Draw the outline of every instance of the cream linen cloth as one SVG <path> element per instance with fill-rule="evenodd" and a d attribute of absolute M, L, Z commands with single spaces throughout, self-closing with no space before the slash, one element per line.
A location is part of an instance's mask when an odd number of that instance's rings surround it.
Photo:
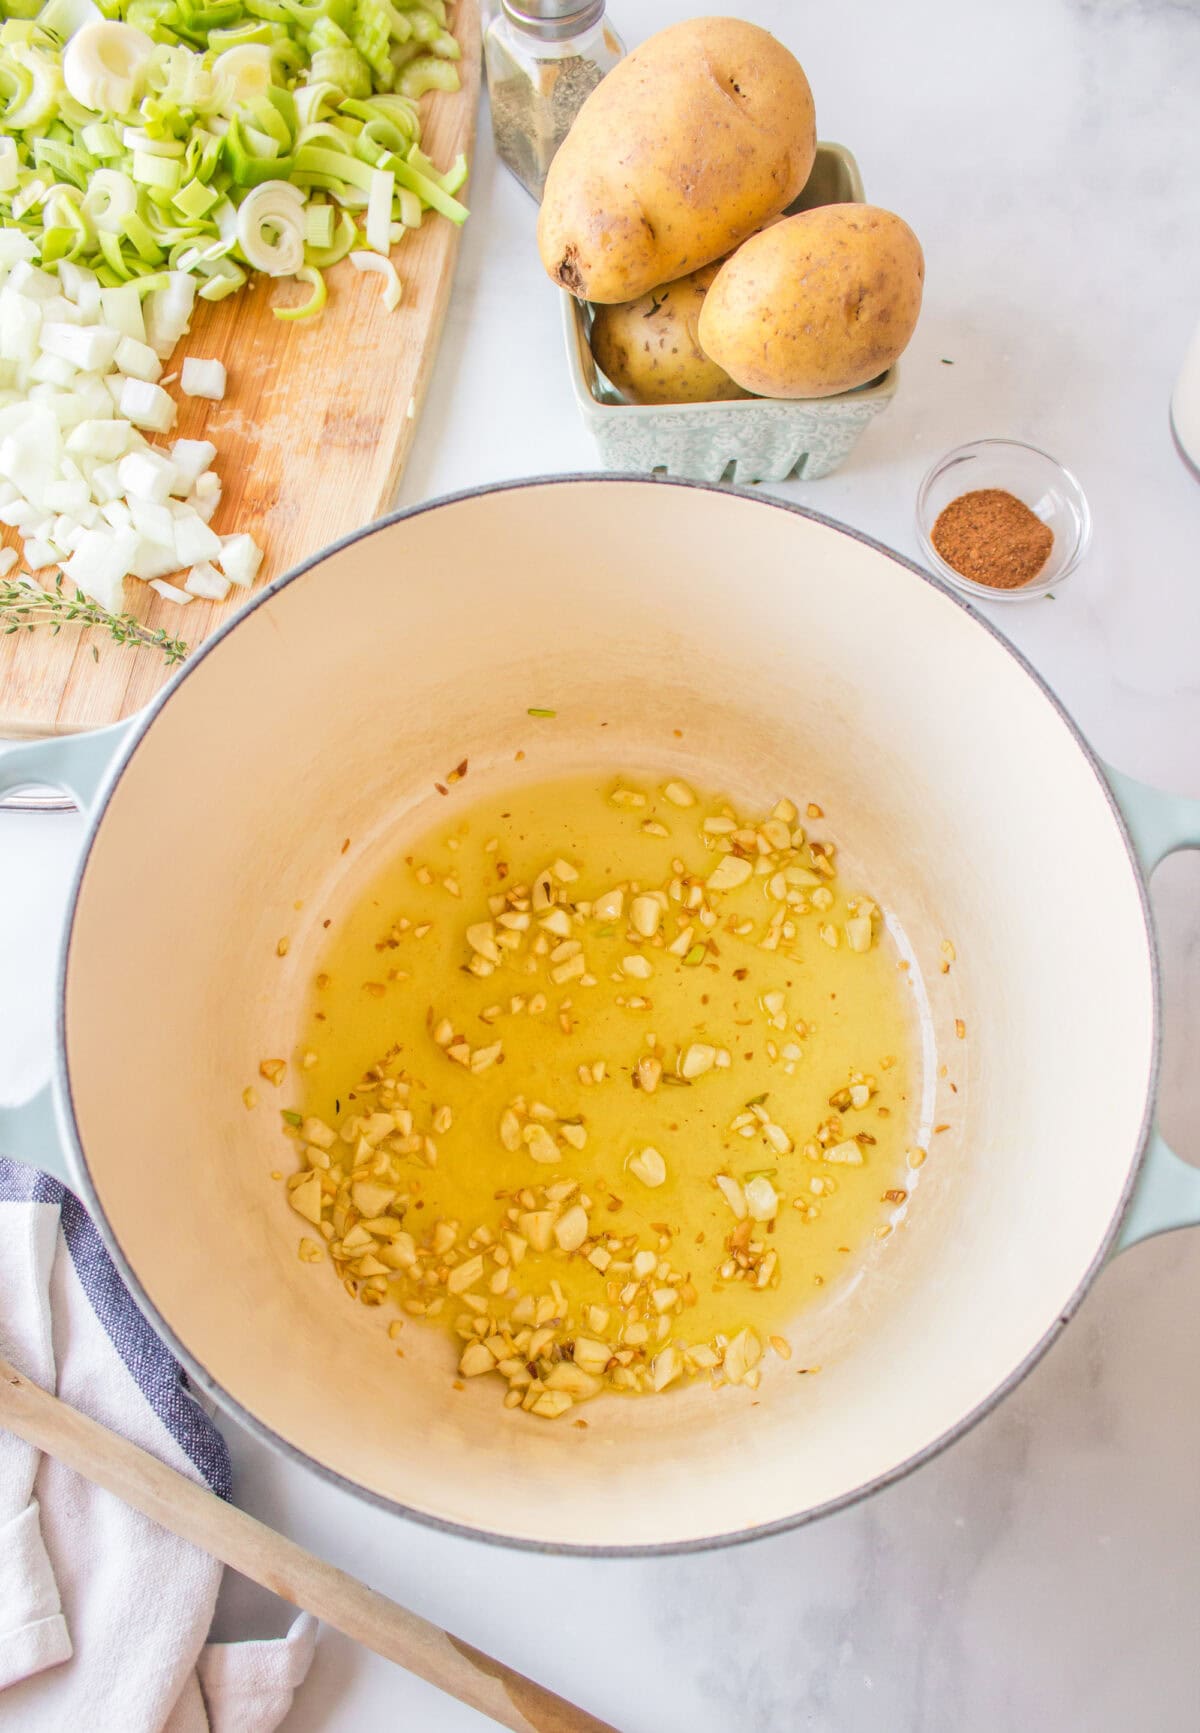
<path fill-rule="evenodd" d="M 0 1430 L 0 1730 L 29 1733 L 270 1733 L 282 1720 L 311 1662 L 317 1622 L 302 1614 L 284 1639 L 227 1644 L 207 1642 L 223 1566 L 54 1461 Z M 182 1370 L 136 1309 L 88 1215 L 73 1195 L 43 1174 L 0 1158 L 0 1348 L 7 1359 L 46 1388 L 226 1498 L 230 1492 L 230 1462 L 225 1442 L 190 1393 Z"/>

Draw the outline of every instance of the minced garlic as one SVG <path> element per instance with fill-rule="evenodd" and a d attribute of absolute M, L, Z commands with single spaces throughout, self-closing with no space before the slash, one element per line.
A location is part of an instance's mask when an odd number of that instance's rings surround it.
<path fill-rule="evenodd" d="M 602 1392 L 661 1394 L 695 1379 L 752 1390 L 791 1354 L 804 1304 L 847 1271 L 846 1245 L 861 1255 L 907 1206 L 916 1159 L 907 981 L 888 952 L 882 911 L 872 898 L 841 886 L 834 843 L 808 836 L 798 817 L 823 818 L 821 808 L 781 797 L 761 819 L 699 793 L 689 777 L 532 785 L 461 809 L 441 831 L 418 839 L 336 928 L 291 1071 L 284 1058 L 261 1061 L 260 1074 L 278 1087 L 290 1074 L 304 1097 L 286 1128 L 299 1163 L 284 1190 L 302 1224 L 300 1259 L 328 1263 L 348 1296 L 388 1314 L 393 1337 L 405 1318 L 433 1322 L 457 1342 L 447 1384 L 494 1375 L 504 1406 L 555 1419 Z M 349 1067 L 371 1050 L 380 1056 L 364 1075 Z"/>

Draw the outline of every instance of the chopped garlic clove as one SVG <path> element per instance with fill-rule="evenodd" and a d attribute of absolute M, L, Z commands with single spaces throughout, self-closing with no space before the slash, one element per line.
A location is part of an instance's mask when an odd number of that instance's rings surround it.
<path fill-rule="evenodd" d="M 535 1123 L 524 1128 L 522 1139 L 531 1158 L 538 1163 L 552 1164 L 560 1161 L 560 1151 L 554 1139 L 542 1125 Z"/>
<path fill-rule="evenodd" d="M 723 1361 L 724 1375 L 730 1383 L 739 1384 L 745 1380 L 747 1372 L 756 1366 L 762 1355 L 762 1345 L 754 1330 L 747 1327 L 737 1334 L 727 1345 Z"/>
<path fill-rule="evenodd" d="M 779 1198 L 769 1179 L 760 1175 L 748 1181 L 744 1188 L 746 1207 L 752 1220 L 763 1222 L 773 1220 L 778 1212 Z"/>
<path fill-rule="evenodd" d="M 667 1177 L 666 1163 L 659 1151 L 651 1146 L 647 1146 L 630 1158 L 628 1165 L 629 1171 L 647 1187 L 656 1188 L 664 1184 Z"/>
<path fill-rule="evenodd" d="M 319 1225 L 321 1220 L 321 1209 L 322 1187 L 319 1173 L 314 1171 L 304 1176 L 300 1183 L 289 1192 L 288 1201 L 293 1209 L 313 1225 Z"/>
<path fill-rule="evenodd" d="M 707 880 L 707 886 L 710 891 L 724 891 L 733 889 L 747 881 L 751 876 L 753 869 L 750 861 L 740 856 L 731 853 L 722 857 Z"/>
<path fill-rule="evenodd" d="M 715 1064 L 717 1049 L 708 1043 L 694 1043 L 685 1050 L 680 1063 L 680 1075 L 690 1080 L 709 1072 Z"/>
<path fill-rule="evenodd" d="M 736 1219 L 740 1221 L 745 1219 L 747 1214 L 747 1202 L 741 1185 L 733 1178 L 724 1174 L 717 1174 L 714 1181 L 725 1198 Z"/>
<path fill-rule="evenodd" d="M 593 919 L 603 922 L 621 919 L 624 906 L 624 890 L 617 888 L 604 893 L 593 902 L 591 914 Z"/>
<path fill-rule="evenodd" d="M 851 1139 L 836 1144 L 824 1149 L 822 1153 L 823 1160 L 831 1163 L 851 1165 L 861 1165 L 865 1162 L 862 1149 L 858 1142 Z"/>
<path fill-rule="evenodd" d="M 588 1236 L 589 1226 L 587 1214 L 582 1205 L 576 1204 L 567 1210 L 554 1225 L 554 1237 L 560 1249 L 566 1252 L 577 1250 Z"/>
<path fill-rule="evenodd" d="M 661 923 L 663 911 L 662 905 L 657 897 L 650 895 L 639 895 L 632 900 L 630 911 L 631 923 L 635 931 L 643 938 L 652 938 L 657 933 Z"/>

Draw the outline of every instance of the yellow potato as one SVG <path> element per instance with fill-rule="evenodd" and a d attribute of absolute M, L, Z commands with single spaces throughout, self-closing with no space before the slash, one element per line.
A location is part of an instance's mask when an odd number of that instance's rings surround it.
<path fill-rule="evenodd" d="M 597 306 L 591 336 L 591 348 L 597 364 L 612 383 L 631 401 L 646 404 L 721 401 L 748 396 L 700 347 L 697 332 L 699 314 L 707 291 L 723 262 L 716 261 L 687 276 L 652 290 L 633 302 Z"/>
<path fill-rule="evenodd" d="M 750 393 L 779 398 L 819 397 L 856 388 L 887 370 L 908 345 L 920 311 L 924 273 L 922 248 L 908 225 L 888 211 L 857 203 L 821 207 L 790 217 L 749 240 L 722 266 L 704 301 L 698 326 L 703 351 Z"/>
<path fill-rule="evenodd" d="M 797 60 L 766 31 L 737 19 L 701 18 L 662 30 L 621 61 L 588 98 L 550 168 L 537 231 L 544 268 L 557 283 L 582 299 L 600 303 L 626 302 L 720 257 L 788 205 L 804 187 L 815 156 L 815 119 L 809 84 Z"/>

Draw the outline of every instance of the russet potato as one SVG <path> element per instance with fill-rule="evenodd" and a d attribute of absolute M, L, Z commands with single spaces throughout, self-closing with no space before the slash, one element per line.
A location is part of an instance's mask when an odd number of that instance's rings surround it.
<path fill-rule="evenodd" d="M 686 276 L 656 288 L 634 301 L 597 306 L 591 336 L 591 348 L 598 366 L 627 399 L 642 404 L 686 403 L 729 400 L 749 395 L 703 353 L 698 340 L 698 319 L 705 296 L 723 261 L 717 260 Z"/>
<path fill-rule="evenodd" d="M 787 218 L 747 241 L 722 265 L 702 304 L 698 334 L 703 352 L 749 393 L 778 398 L 810 398 L 840 393 L 862 385 L 886 371 L 904 350 L 916 325 L 922 298 L 924 262 L 920 244 L 908 225 L 891 212 L 861 203 L 823 206 Z"/>
<path fill-rule="evenodd" d="M 624 303 L 717 259 L 778 214 L 801 192 L 815 156 L 815 121 L 811 92 L 803 70 L 791 53 L 766 31 L 739 20 L 717 17 L 682 22 L 653 36 L 618 64 L 588 97 L 550 168 L 537 228 L 541 258 L 552 279 L 578 297 L 596 303 Z"/>

